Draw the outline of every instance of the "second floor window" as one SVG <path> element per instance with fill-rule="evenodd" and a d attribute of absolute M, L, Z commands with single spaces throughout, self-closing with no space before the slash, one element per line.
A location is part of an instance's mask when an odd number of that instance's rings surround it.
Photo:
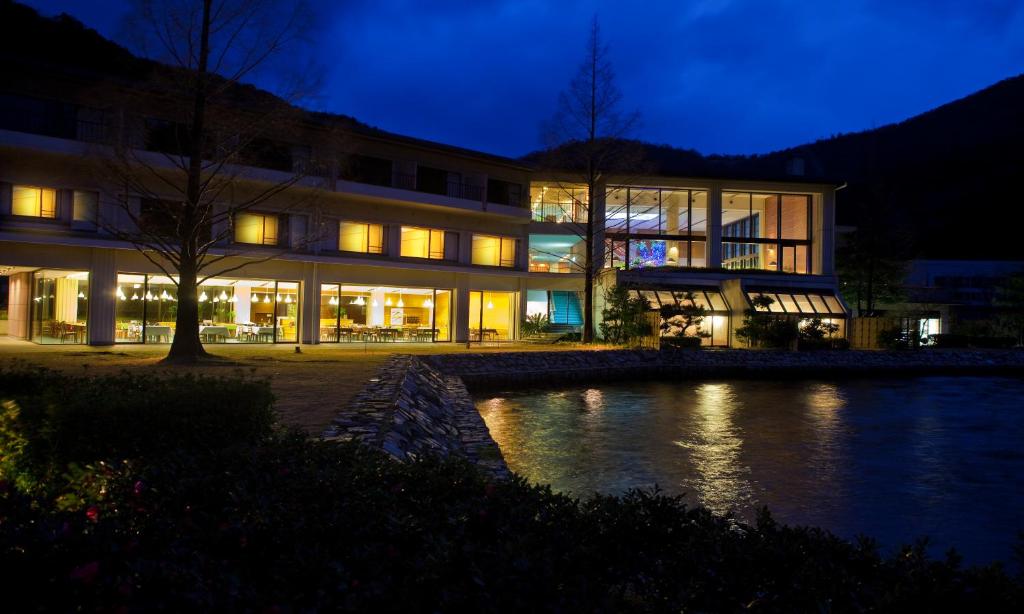
<path fill-rule="evenodd" d="M 260 245 L 278 245 L 278 216 L 269 214 L 240 213 L 235 215 L 235 242 Z"/>
<path fill-rule="evenodd" d="M 72 200 L 73 210 L 73 214 L 72 218 L 74 222 L 93 224 L 97 224 L 98 197 L 98 193 L 90 191 L 74 190 Z"/>
<path fill-rule="evenodd" d="M 400 256 L 407 257 L 441 260 L 445 259 L 445 231 L 437 229 L 403 226 L 401 230 L 401 245 Z"/>
<path fill-rule="evenodd" d="M 338 249 L 342 251 L 372 254 L 383 254 L 383 225 L 377 224 L 342 221 L 339 227 L 339 244 Z"/>
<path fill-rule="evenodd" d="M 53 189 L 14 185 L 12 192 L 12 215 L 52 219 L 57 218 L 57 192 Z"/>
<path fill-rule="evenodd" d="M 514 267 L 516 259 L 516 238 L 474 234 L 472 241 L 472 263 L 478 265 L 509 267 Z"/>

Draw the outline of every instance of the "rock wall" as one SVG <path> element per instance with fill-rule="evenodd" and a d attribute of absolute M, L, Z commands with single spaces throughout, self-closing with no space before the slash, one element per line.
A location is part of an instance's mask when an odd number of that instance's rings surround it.
<path fill-rule="evenodd" d="M 826 351 L 803 352 L 756 350 L 690 350 L 668 351 L 633 350 L 594 350 L 433 355 L 423 359 L 442 373 L 459 376 L 468 389 L 492 389 L 515 385 L 552 385 L 580 381 L 633 381 L 639 379 L 759 378 L 816 378 L 866 376 L 951 375 L 1024 375 L 1024 350 L 941 350 L 929 349 L 914 351 Z"/>
<path fill-rule="evenodd" d="M 416 357 L 397 355 L 390 358 L 366 387 L 332 422 L 322 435 L 326 440 L 354 440 L 382 450 L 397 460 L 406 461 L 429 455 L 444 457 L 455 456 L 466 458 L 496 477 L 507 477 L 509 472 L 498 448 L 460 378 L 456 375 L 442 374 Z"/>

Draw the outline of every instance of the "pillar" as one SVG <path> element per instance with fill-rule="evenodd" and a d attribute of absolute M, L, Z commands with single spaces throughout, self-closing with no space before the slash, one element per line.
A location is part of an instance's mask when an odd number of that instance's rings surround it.
<path fill-rule="evenodd" d="M 9 275 L 8 327 L 8 335 L 17 338 L 26 339 L 30 337 L 29 324 L 29 311 L 31 303 L 31 282 L 32 274 L 26 272 Z"/>
<path fill-rule="evenodd" d="M 308 262 L 303 265 L 301 316 L 301 327 L 300 342 L 306 344 L 319 344 L 319 336 L 320 278 L 318 263 Z"/>
<path fill-rule="evenodd" d="M 721 185 L 716 183 L 712 185 L 708 191 L 708 210 L 706 256 L 706 265 L 708 269 L 717 269 L 722 267 L 722 247 L 721 243 L 722 233 L 722 192 Z"/>
<path fill-rule="evenodd" d="M 456 275 L 455 284 L 455 315 L 454 340 L 459 343 L 467 343 L 469 336 L 469 301 L 470 285 L 469 274 L 460 273 Z"/>
<path fill-rule="evenodd" d="M 117 281 L 116 252 L 111 249 L 96 248 L 91 250 L 91 262 L 89 282 L 89 295 L 88 332 L 89 344 L 98 346 L 113 345 L 115 341 L 115 320 Z"/>

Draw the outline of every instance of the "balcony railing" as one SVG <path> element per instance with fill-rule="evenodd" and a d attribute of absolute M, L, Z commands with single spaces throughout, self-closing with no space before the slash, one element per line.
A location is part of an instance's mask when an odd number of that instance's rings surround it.
<path fill-rule="evenodd" d="M 480 186 L 451 181 L 447 182 L 447 196 L 454 198 L 477 201 L 483 200 L 483 188 Z"/>

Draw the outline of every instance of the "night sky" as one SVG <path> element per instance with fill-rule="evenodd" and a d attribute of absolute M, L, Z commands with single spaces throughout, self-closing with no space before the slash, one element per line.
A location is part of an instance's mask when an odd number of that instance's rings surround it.
<path fill-rule="evenodd" d="M 596 12 L 624 95 L 624 108 L 641 112 L 636 138 L 711 153 L 745 154 L 771 151 L 839 133 L 866 129 L 907 118 L 1024 71 L 1024 3 L 1019 0 L 589 0 L 367 0 L 318 3 L 318 30 L 309 32 L 324 71 L 321 93 L 309 106 L 350 115 L 386 130 L 516 157 L 540 146 L 540 122 L 552 115 L 558 95 L 580 63 L 591 18 Z M 67 12 L 110 38 L 119 39 L 124 0 L 29 0 L 45 15 Z"/>

